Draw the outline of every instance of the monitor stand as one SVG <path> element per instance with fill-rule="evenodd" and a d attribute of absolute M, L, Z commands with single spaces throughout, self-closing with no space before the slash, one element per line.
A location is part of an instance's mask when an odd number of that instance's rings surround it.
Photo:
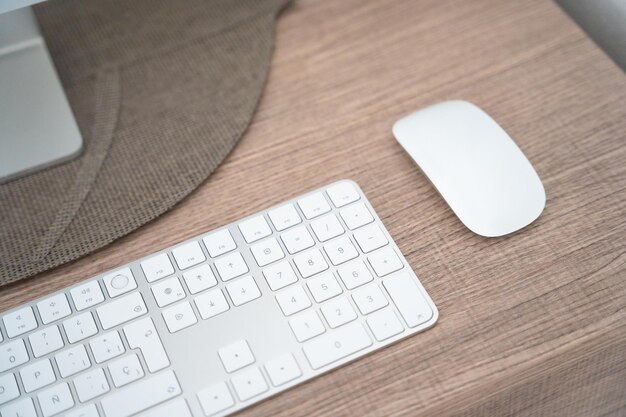
<path fill-rule="evenodd" d="M 82 138 L 79 130 L 32 11 L 27 7 L 0 14 L 0 184 L 47 167 L 67 161 L 80 154 L 82 147 Z"/>

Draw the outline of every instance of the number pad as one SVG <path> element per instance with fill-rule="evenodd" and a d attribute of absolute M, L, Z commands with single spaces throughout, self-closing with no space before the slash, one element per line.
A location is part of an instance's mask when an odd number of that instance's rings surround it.
<path fill-rule="evenodd" d="M 339 265 L 358 256 L 358 253 L 351 242 L 349 238 L 345 237 L 343 238 L 337 239 L 325 245 L 324 249 L 330 260 L 333 265 Z"/>
<path fill-rule="evenodd" d="M 357 290 L 352 295 L 352 297 L 359 310 L 363 315 L 367 315 L 388 305 L 388 301 L 379 287 L 374 282 Z"/>
<path fill-rule="evenodd" d="M 344 233 L 344 229 L 337 218 L 334 214 L 330 214 L 315 220 L 311 222 L 311 226 L 316 236 L 320 242 L 324 242 L 330 239 L 340 235 Z"/>
<path fill-rule="evenodd" d="M 341 287 L 332 273 L 333 272 L 326 272 L 310 279 L 307 283 L 307 285 L 312 295 L 316 302 L 320 303 L 342 293 Z"/>
<path fill-rule="evenodd" d="M 291 266 L 288 261 L 286 261 L 274 265 L 267 268 L 263 271 L 264 276 L 268 284 L 273 291 L 275 291 L 285 287 L 293 283 L 297 282 L 297 277 Z"/>
<path fill-rule="evenodd" d="M 357 260 L 344 265 L 343 265 L 338 268 L 338 273 L 346 288 L 350 290 L 373 280 L 373 277 L 363 261 Z"/>
<path fill-rule="evenodd" d="M 315 274 L 328 269 L 328 265 L 325 260 L 321 253 L 318 249 L 314 249 L 309 251 L 302 254 L 298 255 L 293 258 L 296 265 L 299 271 L 303 278 L 307 278 Z"/>
<path fill-rule="evenodd" d="M 293 286 L 277 294 L 276 298 L 285 316 L 289 316 L 305 309 L 311 306 L 311 302 L 308 296 L 302 287 L 303 286 Z"/>
<path fill-rule="evenodd" d="M 280 259 L 284 258 L 284 254 L 277 240 L 273 238 L 270 238 L 258 244 L 256 244 L 251 247 L 251 251 L 257 263 L 261 268 Z"/>
<path fill-rule="evenodd" d="M 289 320 L 289 324 L 293 331 L 296 338 L 299 342 L 303 342 L 321 334 L 325 332 L 325 328 L 321 320 L 318 315 L 314 310 L 310 310 L 299 315 Z"/>
<path fill-rule="evenodd" d="M 330 328 L 336 328 L 356 319 L 357 315 L 348 300 L 344 297 L 331 301 L 322 306 L 321 310 Z"/>

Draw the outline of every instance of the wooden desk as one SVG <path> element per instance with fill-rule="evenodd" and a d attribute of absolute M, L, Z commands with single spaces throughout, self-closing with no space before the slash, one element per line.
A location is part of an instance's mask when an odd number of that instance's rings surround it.
<path fill-rule="evenodd" d="M 463 415 L 626 416 L 626 77 L 552 1 L 441 0 L 331 1 L 299 0 L 278 21 L 275 54 L 267 88 L 250 129 L 234 152 L 208 181 L 170 213 L 108 247 L 76 262 L 1 290 L 1 311 L 55 290 L 319 186 L 341 178 L 352 178 L 361 185 L 440 309 L 441 318 L 434 328 L 294 389 L 241 413 L 247 416 Z M 500 239 L 483 239 L 466 230 L 390 135 L 394 120 L 422 106 L 452 98 L 468 99 L 485 109 L 512 135 L 538 171 L 548 194 L 547 208 L 537 222 L 519 233 Z"/>

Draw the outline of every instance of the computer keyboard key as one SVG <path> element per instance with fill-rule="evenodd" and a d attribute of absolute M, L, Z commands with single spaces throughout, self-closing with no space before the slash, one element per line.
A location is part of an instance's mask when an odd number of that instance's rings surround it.
<path fill-rule="evenodd" d="M 249 271 L 248 267 L 240 252 L 235 252 L 222 257 L 215 261 L 215 266 L 222 281 L 227 281 L 237 277 L 243 275 Z"/>
<path fill-rule="evenodd" d="M 230 308 L 226 299 L 221 289 L 217 288 L 201 295 L 195 298 L 194 302 L 202 319 L 206 320 L 226 311 Z"/>
<path fill-rule="evenodd" d="M 249 347 L 248 343 L 244 340 L 240 340 L 230 344 L 219 349 L 218 350 L 218 354 L 227 373 L 231 373 L 255 362 L 255 359 L 253 354 Z"/>
<path fill-rule="evenodd" d="M 129 417 L 171 399 L 176 397 L 181 394 L 181 389 L 179 384 L 173 371 L 167 371 L 154 376 L 138 381 L 111 394 L 103 398 L 101 402 L 105 417 Z"/>
<path fill-rule="evenodd" d="M 324 250 L 329 258 L 332 264 L 336 266 L 355 258 L 359 255 L 357 251 L 352 243 L 349 238 L 343 237 L 331 241 L 324 246 Z"/>
<path fill-rule="evenodd" d="M 352 297 L 359 310 L 363 315 L 367 315 L 388 305 L 388 301 L 382 291 L 376 283 L 373 283 L 355 290 L 352 294 Z"/>
<path fill-rule="evenodd" d="M 327 191 L 328 194 L 335 207 L 339 208 L 358 200 L 360 198 L 359 194 L 355 188 L 354 185 L 348 182 L 341 182 L 328 188 Z"/>
<path fill-rule="evenodd" d="M 239 224 L 239 228 L 245 240 L 249 244 L 268 236 L 271 235 L 272 232 L 263 215 L 259 215 L 243 221 Z"/>
<path fill-rule="evenodd" d="M 326 273 L 319 274 L 307 280 L 307 285 L 313 297 L 318 304 L 329 299 L 342 293 L 341 287 L 334 276 L 332 272 L 324 272 Z"/>
<path fill-rule="evenodd" d="M 373 217 L 367 208 L 364 203 L 356 203 L 345 208 L 340 210 L 340 214 L 346 225 L 350 230 L 354 230 L 360 227 L 370 223 L 374 221 Z"/>
<path fill-rule="evenodd" d="M 266 362 L 264 366 L 271 382 L 275 386 L 280 386 L 301 376 L 302 374 L 301 370 L 296 361 L 291 353 L 287 353 L 270 360 Z"/>
<path fill-rule="evenodd" d="M 120 298 L 103 305 L 96 310 L 103 329 L 106 330 L 141 316 L 147 313 L 147 309 L 141 294 L 138 291 Z"/>
<path fill-rule="evenodd" d="M 191 294 L 196 294 L 217 285 L 217 280 L 211 268 L 208 264 L 203 264 L 184 273 L 183 276 L 188 289 Z"/>
<path fill-rule="evenodd" d="M 80 402 L 85 402 L 102 395 L 110 391 L 109 385 L 105 375 L 102 369 L 98 368 L 78 376 L 74 380 L 74 385 L 78 398 Z"/>
<path fill-rule="evenodd" d="M 431 309 L 424 298 L 413 277 L 407 273 L 403 272 L 389 277 L 383 280 L 383 285 L 402 316 L 409 327 L 415 327 L 426 322 L 432 317 L 433 313 Z"/>
<path fill-rule="evenodd" d="M 151 318 L 147 317 L 127 325 L 123 329 L 130 349 L 140 349 L 149 372 L 153 373 L 165 368 L 170 365 L 168 357 L 158 333 Z"/>
<path fill-rule="evenodd" d="M 32 363 L 24 367 L 20 370 L 20 374 L 23 386 L 26 393 L 29 393 L 55 382 L 56 378 L 49 359 L 42 359 L 42 360 Z"/>
<path fill-rule="evenodd" d="M 268 267 L 263 270 L 263 274 L 268 284 L 272 291 L 276 291 L 289 285 L 295 283 L 298 279 L 292 267 L 288 261 L 284 261 Z"/>
<path fill-rule="evenodd" d="M 367 259 L 375 273 L 380 277 L 383 277 L 391 273 L 399 270 L 403 268 L 403 264 L 394 250 L 390 247 L 385 247 L 370 254 Z"/>
<path fill-rule="evenodd" d="M 100 417 L 100 414 L 98 412 L 95 404 L 89 404 L 89 405 L 75 409 L 67 414 L 66 415 L 65 417 Z"/>
<path fill-rule="evenodd" d="M 172 251 L 173 256 L 180 270 L 184 270 L 196 265 L 207 260 L 198 241 L 192 241 L 179 246 L 175 247 Z"/>
<path fill-rule="evenodd" d="M 113 298 L 131 291 L 137 288 L 137 284 L 130 268 L 124 268 L 109 274 L 105 275 L 102 279 L 108 292 L 109 296 Z"/>
<path fill-rule="evenodd" d="M 141 267 L 148 282 L 151 283 L 171 275 L 175 272 L 174 268 L 171 262 L 167 253 L 162 253 L 141 262 Z"/>
<path fill-rule="evenodd" d="M 280 232 L 286 229 L 302 222 L 302 220 L 297 211 L 292 204 L 286 204 L 268 212 L 269 217 L 276 230 Z"/>
<path fill-rule="evenodd" d="M 19 390 L 15 376 L 11 372 L 4 375 L 0 375 L 0 405 L 4 404 L 14 399 L 19 397 Z"/>
<path fill-rule="evenodd" d="M 0 414 L 4 417 L 38 417 L 33 402 L 31 398 L 26 397 L 18 401 L 4 407 L 0 408 Z M 75 416 L 68 415 L 65 417 L 73 417 Z M 90 415 L 85 417 L 91 417 Z"/>
<path fill-rule="evenodd" d="M 240 401 L 246 401 L 268 390 L 268 386 L 266 381 L 259 368 L 255 367 L 243 371 L 231 378 L 231 382 Z"/>
<path fill-rule="evenodd" d="M 141 417 L 193 417 L 191 413 L 185 400 L 183 399 L 176 399 L 165 404 L 161 405 L 142 414 Z"/>
<path fill-rule="evenodd" d="M 198 392 L 197 396 L 205 415 L 210 416 L 234 406 L 234 400 L 228 387 L 225 382 L 221 382 L 203 389 Z"/>
<path fill-rule="evenodd" d="M 384 246 L 388 244 L 388 241 L 384 234 L 378 225 L 375 224 L 358 230 L 354 233 L 354 237 L 357 243 L 363 252 L 364 253 L 368 253 L 374 250 Z"/>
<path fill-rule="evenodd" d="M 43 324 L 49 324 L 55 321 L 68 316 L 71 314 L 71 310 L 65 294 L 61 293 L 37 303 L 37 307 Z"/>
<path fill-rule="evenodd" d="M 94 306 L 104 301 L 104 296 L 97 280 L 93 280 L 74 288 L 70 291 L 76 310 L 81 311 Z"/>
<path fill-rule="evenodd" d="M 311 219 L 323 214 L 329 212 L 331 208 L 325 198 L 321 192 L 316 192 L 298 200 L 298 205 L 307 219 Z"/>
<path fill-rule="evenodd" d="M 373 280 L 373 276 L 372 275 L 362 260 L 359 259 L 339 267 L 337 271 L 342 281 L 348 290 L 351 290 Z"/>
<path fill-rule="evenodd" d="M 320 218 L 313 220 L 310 225 L 317 238 L 320 242 L 324 242 L 330 239 L 340 235 L 344 233 L 345 231 L 343 227 L 337 218 L 335 214 L 329 214 Z"/>
<path fill-rule="evenodd" d="M 74 401 L 71 392 L 67 383 L 60 383 L 44 390 L 40 392 L 37 396 L 44 417 L 49 417 L 54 416 L 74 406 Z"/>
<path fill-rule="evenodd" d="M 326 261 L 321 253 L 319 249 L 313 249 L 308 251 L 301 254 L 297 255 L 293 258 L 294 262 L 300 273 L 303 278 L 307 278 L 327 269 L 329 267 Z"/>
<path fill-rule="evenodd" d="M 158 307 L 164 307 L 184 298 L 186 295 L 178 278 L 175 276 L 161 281 L 153 285 L 151 289 Z"/>
<path fill-rule="evenodd" d="M 131 354 L 115 360 L 108 364 L 109 372 L 114 385 L 118 388 L 128 384 L 143 377 L 144 373 L 143 369 L 136 354 Z"/>
<path fill-rule="evenodd" d="M 174 333 L 191 326 L 197 323 L 197 319 L 189 302 L 183 302 L 162 311 L 163 317 L 170 333 Z"/>
<path fill-rule="evenodd" d="M 57 326 L 53 325 L 33 333 L 29 337 L 30 342 L 34 357 L 37 358 L 41 357 L 51 352 L 61 349 L 64 345 L 60 332 Z"/>
<path fill-rule="evenodd" d="M 69 343 L 74 343 L 85 339 L 96 334 L 98 331 L 91 312 L 86 312 L 75 316 L 74 316 L 64 321 L 63 326 Z"/>
<path fill-rule="evenodd" d="M 367 323 L 375 338 L 379 341 L 383 341 L 404 331 L 404 328 L 400 321 L 392 309 L 388 308 L 373 314 L 367 318 Z"/>
<path fill-rule="evenodd" d="M 69 376 L 73 375 L 90 367 L 91 363 L 86 351 L 84 345 L 78 345 L 74 347 L 61 352 L 56 355 L 55 358 L 59 372 L 61 377 L 65 378 Z"/>
<path fill-rule="evenodd" d="M 24 341 L 21 339 L 17 339 L 0 346 L 0 373 L 14 368 L 27 362 L 29 358 Z"/>
<path fill-rule="evenodd" d="M 290 319 L 289 324 L 293 331 L 296 338 L 299 342 L 303 342 L 321 334 L 325 332 L 325 328 L 316 311 L 310 310 Z"/>
<path fill-rule="evenodd" d="M 250 248 L 253 255 L 257 263 L 261 268 L 267 265 L 285 257 L 285 255 L 278 242 L 275 238 L 269 238 L 259 243 L 254 245 Z"/>
<path fill-rule="evenodd" d="M 321 307 L 321 310 L 330 328 L 334 329 L 356 319 L 357 315 L 350 303 L 345 297 L 340 297 L 342 298 L 335 299 L 328 302 Z"/>
<path fill-rule="evenodd" d="M 289 316 L 305 309 L 311 306 L 311 302 L 308 296 L 302 287 L 303 286 L 293 286 L 279 292 L 276 296 L 277 301 L 284 315 Z"/>
<path fill-rule="evenodd" d="M 208 235 L 203 238 L 203 242 L 209 253 L 210 257 L 214 258 L 221 255 L 236 249 L 236 244 L 229 230 L 227 229 L 223 229 L 216 232 L 212 233 Z"/>
<path fill-rule="evenodd" d="M 261 293 L 253 277 L 251 276 L 247 276 L 227 284 L 226 288 L 232 301 L 235 306 L 240 306 L 253 300 L 261 297 Z"/>
<path fill-rule="evenodd" d="M 118 332 L 117 331 L 113 331 L 98 336 L 90 341 L 90 347 L 96 363 L 102 363 L 123 354 L 125 350 L 124 346 Z"/>
<path fill-rule="evenodd" d="M 300 226 L 282 234 L 281 238 L 287 250 L 291 254 L 295 254 L 303 250 L 311 247 L 315 245 L 315 243 L 309 232 L 305 226 Z"/>
<path fill-rule="evenodd" d="M 31 307 L 25 307 L 16 311 L 4 315 L 3 320 L 8 338 L 13 338 L 23 334 L 36 328 L 37 324 L 33 311 Z"/>
<path fill-rule="evenodd" d="M 318 369 L 357 352 L 371 346 L 372 341 L 360 322 L 356 322 L 319 337 L 308 342 L 304 345 L 303 350 L 310 364 L 313 369 Z"/>

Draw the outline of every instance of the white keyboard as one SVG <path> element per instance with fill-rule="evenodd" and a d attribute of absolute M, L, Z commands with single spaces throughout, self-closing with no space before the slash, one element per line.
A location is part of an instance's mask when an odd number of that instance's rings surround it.
<path fill-rule="evenodd" d="M 124 417 L 137 415 L 155 417 L 225 416 L 429 327 L 435 323 L 439 313 L 357 184 L 346 179 L 151 255 L 34 302 L 0 314 L 0 417 Z"/>

